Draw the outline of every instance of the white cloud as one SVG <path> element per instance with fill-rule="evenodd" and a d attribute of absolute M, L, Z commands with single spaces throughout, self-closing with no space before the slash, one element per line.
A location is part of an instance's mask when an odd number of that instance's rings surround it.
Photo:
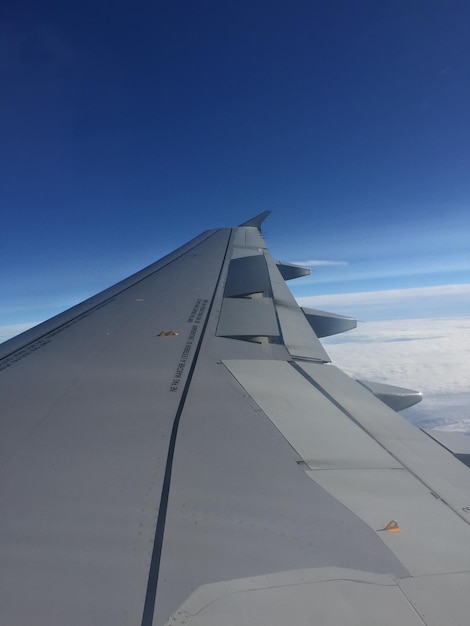
<path fill-rule="evenodd" d="M 423 285 L 423 277 L 450 275 L 459 275 L 466 276 L 465 272 L 470 271 L 470 261 L 466 255 L 456 253 L 445 257 L 425 256 L 420 258 L 410 257 L 405 254 L 398 258 L 382 257 L 373 259 L 355 258 L 350 250 L 349 255 L 352 259 L 347 262 L 331 261 L 324 262 L 334 265 L 324 272 L 319 271 L 314 278 L 307 279 L 308 282 L 317 284 L 322 283 L 342 282 L 346 279 L 350 281 L 362 281 L 379 280 L 383 282 L 390 278 L 398 278 L 414 277 Z M 318 265 L 319 270 L 323 269 Z"/>
<path fill-rule="evenodd" d="M 470 316 L 448 319 L 418 319 L 377 321 L 359 325 L 355 331 L 322 340 L 333 363 L 355 378 L 373 380 L 415 389 L 423 393 L 423 402 L 406 412 L 407 417 L 420 426 L 444 428 L 450 430 L 470 432 L 470 372 L 468 364 L 470 360 Z"/>
<path fill-rule="evenodd" d="M 301 261 L 292 261 L 293 264 L 309 267 L 314 267 L 335 266 L 345 266 L 349 264 L 345 261 L 323 260 L 305 260 Z"/>

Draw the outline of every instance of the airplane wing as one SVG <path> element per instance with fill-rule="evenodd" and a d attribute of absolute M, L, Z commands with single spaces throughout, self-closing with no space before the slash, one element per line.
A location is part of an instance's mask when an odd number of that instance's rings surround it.
<path fill-rule="evenodd" d="M 0 346 L 0 505 L 0 624 L 20 626 L 156 625 L 227 626 L 244 624 L 467 625 L 470 578 L 470 470 L 429 436 L 413 427 L 394 411 L 420 399 L 416 392 L 351 379 L 333 365 L 317 337 L 353 328 L 353 319 L 298 307 L 284 280 L 307 274 L 308 270 L 273 260 L 261 235 L 262 214 L 238 227 L 207 231 L 163 259 L 101 293 Z"/>

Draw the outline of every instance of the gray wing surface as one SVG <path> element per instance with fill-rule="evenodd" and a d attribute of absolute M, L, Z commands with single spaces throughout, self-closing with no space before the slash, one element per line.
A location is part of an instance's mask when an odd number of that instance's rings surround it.
<path fill-rule="evenodd" d="M 273 260 L 260 233 L 262 214 L 238 227 L 208 231 L 165 258 L 98 295 L 0 346 L 0 500 L 0 623 L 20 625 L 126 625 L 345 624 L 467 624 L 470 581 L 470 470 L 434 440 L 415 428 L 389 407 L 416 402 L 416 393 L 387 386 L 354 381 L 332 365 L 314 330 L 322 336 L 354 327 L 350 318 L 298 308 L 283 278 L 304 275 L 307 270 Z"/>

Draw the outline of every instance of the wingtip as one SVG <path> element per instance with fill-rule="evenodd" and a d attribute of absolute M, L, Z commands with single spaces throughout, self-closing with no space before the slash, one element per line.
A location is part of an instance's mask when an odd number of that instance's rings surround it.
<path fill-rule="evenodd" d="M 261 232 L 261 226 L 262 222 L 266 219 L 271 212 L 270 210 L 267 210 L 254 217 L 247 221 L 241 224 L 240 223 L 240 227 L 257 227 Z"/>

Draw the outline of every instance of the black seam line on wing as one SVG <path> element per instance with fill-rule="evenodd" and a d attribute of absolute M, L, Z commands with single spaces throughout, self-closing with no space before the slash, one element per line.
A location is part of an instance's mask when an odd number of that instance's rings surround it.
<path fill-rule="evenodd" d="M 217 230 L 208 234 L 204 239 L 173 259 L 172 259 L 148 274 L 117 291 L 108 297 L 87 309 L 81 310 L 65 321 L 53 327 L 23 344 L 21 344 L 9 352 L 0 357 L 0 366 L 4 359 L 9 358 L 17 352 L 26 348 L 37 341 L 47 338 L 50 334 L 58 332 L 64 327 L 76 321 L 81 317 L 89 314 L 111 302 L 118 296 L 143 281 L 180 259 L 185 254 L 189 253 L 215 235 L 218 231 Z M 57 315 L 59 316 L 64 315 L 76 308 L 80 308 L 87 302 L 99 297 L 99 293 L 82 302 Z M 101 294 L 113 289 L 118 283 L 105 289 Z M 126 281 L 132 278 L 132 274 L 130 277 L 124 279 L 120 282 Z M 142 272 L 147 268 L 144 268 L 135 274 Z M 45 320 L 44 324 L 51 320 Z"/>
<path fill-rule="evenodd" d="M 278 326 L 279 336 L 277 343 L 284 346 L 288 350 L 287 346 L 285 344 L 282 326 L 278 312 L 278 308 L 275 299 L 275 297 L 272 285 L 272 279 L 269 265 L 267 261 L 266 254 L 266 250 L 263 250 L 263 256 L 264 256 L 269 278 L 269 295 L 271 298 L 273 303 L 277 325 Z"/>
<path fill-rule="evenodd" d="M 382 443 L 374 438 L 355 417 L 332 396 L 314 379 L 294 361 L 290 361 L 289 364 L 311 384 L 319 391 L 337 408 L 353 422 L 357 426 L 370 437 L 391 456 L 400 463 L 402 462 L 394 456 Z"/>
<path fill-rule="evenodd" d="M 425 487 L 430 493 L 435 494 L 435 489 L 429 485 L 417 474 L 367 430 L 360 422 L 327 391 L 294 361 L 289 361 L 289 364 L 302 376 L 317 389 L 335 406 L 374 441 L 390 455 L 394 459 L 399 463 Z M 470 526 L 469 520 L 455 507 L 450 504 L 439 495 L 438 499 Z M 322 367 L 329 367 L 326 364 Z"/>
<path fill-rule="evenodd" d="M 151 560 L 141 626 L 152 626 L 157 590 L 164 534 L 170 489 L 171 476 L 178 429 L 179 424 L 197 361 L 220 282 L 231 240 L 229 235 L 224 256 L 211 300 L 191 364 L 182 394 L 175 416 L 171 433 L 163 482 Z"/>

